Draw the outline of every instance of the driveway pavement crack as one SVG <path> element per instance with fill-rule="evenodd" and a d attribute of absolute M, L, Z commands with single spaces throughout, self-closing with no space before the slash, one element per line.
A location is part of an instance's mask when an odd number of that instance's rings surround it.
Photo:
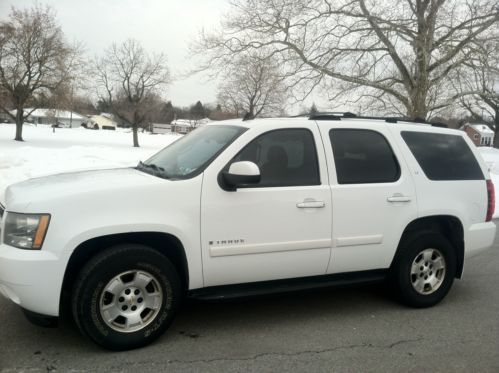
<path fill-rule="evenodd" d="M 267 352 L 245 357 L 224 357 L 208 359 L 184 360 L 167 360 L 163 362 L 155 362 L 155 364 L 185 364 L 212 363 L 228 361 L 252 361 L 271 356 L 279 356 L 292 357 L 310 354 L 320 354 L 333 352 L 341 350 L 346 350 L 359 348 L 384 349 L 391 349 L 400 345 L 422 341 L 425 338 L 419 338 L 415 339 L 405 339 L 384 345 L 379 345 L 370 343 L 354 344 L 314 350 L 306 350 L 294 352 Z M 142 362 L 134 364 L 146 364 L 151 362 Z M 130 366 L 130 362 L 124 365 Z"/>

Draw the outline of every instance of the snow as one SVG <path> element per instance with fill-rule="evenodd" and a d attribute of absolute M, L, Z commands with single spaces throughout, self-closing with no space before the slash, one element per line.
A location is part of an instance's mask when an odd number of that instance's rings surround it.
<path fill-rule="evenodd" d="M 499 188 L 498 190 L 499 184 L 499 149 L 494 148 L 490 147 L 478 147 L 479 151 L 487 166 L 489 170 L 491 179 L 495 187 L 495 197 L 496 195 L 495 201 L 496 205 L 495 206 L 495 211 L 493 217 L 498 219 L 499 215 Z"/>
<path fill-rule="evenodd" d="M 57 128 L 54 134 L 49 126 L 37 126 L 25 124 L 23 128 L 23 134 L 24 142 L 18 142 L 13 140 L 15 133 L 15 124 L 0 124 L 0 200 L 2 200 L 6 187 L 10 184 L 30 178 L 63 172 L 118 167 L 134 166 L 141 160 L 145 160 L 180 137 L 176 134 L 168 134 L 154 135 L 147 133 L 139 133 L 139 148 L 133 148 L 131 130 L 119 129 L 115 131 L 99 130 L 89 130 L 82 128 Z"/>
<path fill-rule="evenodd" d="M 203 118 L 198 120 L 182 119 L 177 119 L 172 122 L 173 125 L 190 125 L 193 123 L 195 123 L 199 125 L 204 125 L 209 123 L 212 122 L 209 118 Z"/>
<path fill-rule="evenodd" d="M 73 111 L 73 112 L 62 110 L 56 110 L 40 108 L 33 110 L 33 108 L 25 108 L 24 111 L 25 114 L 31 112 L 30 117 L 54 117 L 60 119 L 71 119 L 69 118 L 78 119 L 87 119 L 85 117 Z M 12 109 L 11 114 L 15 115 L 17 111 Z"/>

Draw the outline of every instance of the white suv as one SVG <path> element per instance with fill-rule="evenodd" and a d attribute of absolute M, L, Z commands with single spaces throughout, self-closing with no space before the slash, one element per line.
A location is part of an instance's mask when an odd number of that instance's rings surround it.
<path fill-rule="evenodd" d="M 387 279 L 402 302 L 415 307 L 432 306 L 445 297 L 455 279 L 462 276 L 465 259 L 491 246 L 497 229 L 492 221 L 494 192 L 486 165 L 464 132 L 390 118 L 380 119 L 331 114 L 312 117 L 217 122 L 193 131 L 134 168 L 69 173 L 34 179 L 10 186 L 6 192 L 1 226 L 0 265 L 0 292 L 23 308 L 30 320 L 47 321 L 71 306 L 73 317 L 83 333 L 105 348 L 120 350 L 146 345 L 166 331 L 185 295 L 206 298 L 237 296 L 357 281 Z"/>

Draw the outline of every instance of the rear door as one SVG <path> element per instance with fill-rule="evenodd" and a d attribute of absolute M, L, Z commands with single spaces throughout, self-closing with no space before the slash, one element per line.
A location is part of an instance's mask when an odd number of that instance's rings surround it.
<path fill-rule="evenodd" d="M 385 123 L 370 123 L 351 120 L 342 122 L 334 121 L 318 121 L 325 147 L 332 190 L 333 214 L 332 253 L 328 273 L 339 273 L 343 272 L 387 268 L 390 264 L 405 226 L 417 216 L 417 204 L 414 184 L 404 160 Z"/>

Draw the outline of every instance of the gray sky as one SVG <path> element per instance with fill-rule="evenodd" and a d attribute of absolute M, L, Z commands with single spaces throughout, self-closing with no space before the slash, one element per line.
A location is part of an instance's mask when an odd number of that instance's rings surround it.
<path fill-rule="evenodd" d="M 193 66 L 187 55 L 187 45 L 202 27 L 211 28 L 217 26 L 221 16 L 228 8 L 226 0 L 63 0 L 38 0 L 42 4 L 49 4 L 56 10 L 59 22 L 68 40 L 77 40 L 83 42 L 89 56 L 97 55 L 114 42 L 120 42 L 130 37 L 139 40 L 148 51 L 161 51 L 167 55 L 170 69 L 175 76 L 179 76 Z M 178 79 L 169 88 L 167 98 L 172 100 L 174 105 L 187 106 L 200 100 L 204 103 L 214 102 L 216 94 L 216 82 L 208 82 L 201 75 L 182 80 Z M 0 19 L 6 19 L 12 5 L 19 8 L 31 6 L 34 2 L 30 0 L 0 0 Z"/>

